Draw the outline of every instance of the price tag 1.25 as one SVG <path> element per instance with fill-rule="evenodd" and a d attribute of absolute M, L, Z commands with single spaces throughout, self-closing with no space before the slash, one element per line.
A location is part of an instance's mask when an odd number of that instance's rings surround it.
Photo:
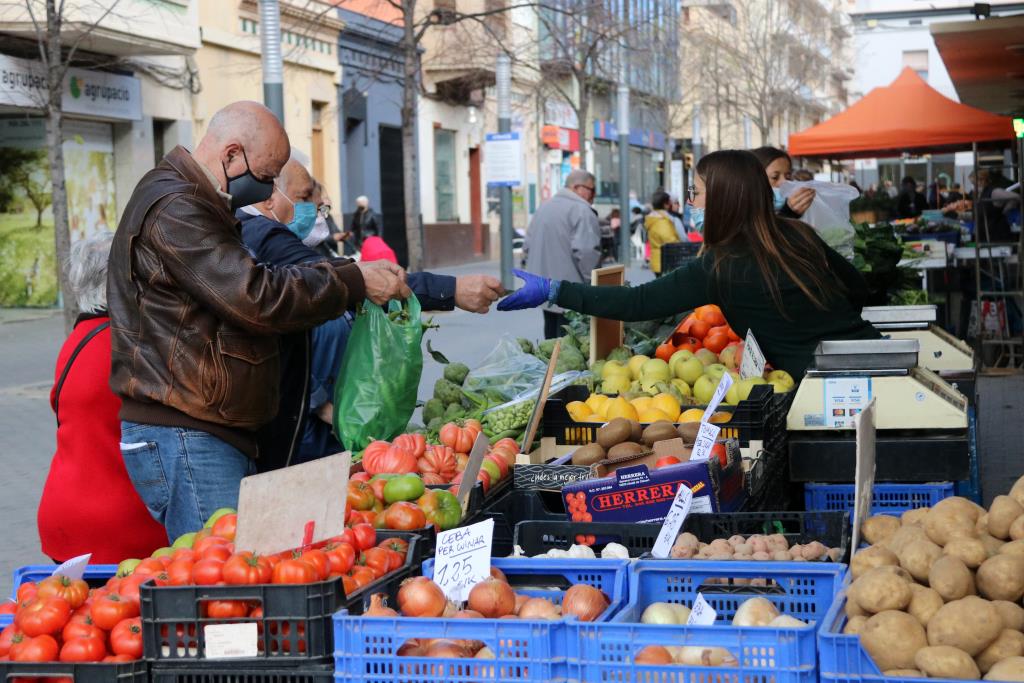
<path fill-rule="evenodd" d="M 717 617 L 717 613 L 704 598 L 701 592 L 699 593 L 694 603 L 687 621 L 687 625 L 694 625 L 709 626 L 714 624 Z"/>
<path fill-rule="evenodd" d="M 739 374 L 741 378 L 762 377 L 766 366 L 766 360 L 753 334 L 752 330 L 748 330 L 744 344 L 742 358 L 739 369 Z"/>
<path fill-rule="evenodd" d="M 667 558 L 676 539 L 684 521 L 691 508 L 693 496 L 690 487 L 684 482 L 680 482 L 676 495 L 663 523 L 651 552 L 654 557 L 661 559 Z"/>
<path fill-rule="evenodd" d="M 730 374 L 724 373 L 721 378 L 719 383 L 701 419 L 702 422 L 710 422 L 710 419 L 725 396 L 729 389 L 733 384 L 733 379 Z"/>
<path fill-rule="evenodd" d="M 710 458 L 712 451 L 721 428 L 717 425 L 710 423 L 702 422 L 699 427 L 696 437 L 690 460 L 693 461 L 706 460 Z"/>
<path fill-rule="evenodd" d="M 466 600 L 472 587 L 490 576 L 490 564 L 494 519 L 488 519 L 475 524 L 438 533 L 436 545 L 433 579 L 449 599 L 455 602 Z"/>

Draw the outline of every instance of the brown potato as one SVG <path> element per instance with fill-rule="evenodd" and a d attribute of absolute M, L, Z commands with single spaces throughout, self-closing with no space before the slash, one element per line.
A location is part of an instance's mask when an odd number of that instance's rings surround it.
<path fill-rule="evenodd" d="M 984 544 L 979 538 L 958 537 L 950 540 L 943 548 L 944 554 L 956 557 L 962 561 L 969 569 L 975 569 L 989 557 Z"/>
<path fill-rule="evenodd" d="M 873 515 L 864 520 L 861 527 L 861 532 L 865 540 L 872 545 L 883 542 L 895 533 L 901 526 L 899 518 L 889 515 L 880 514 L 878 515 Z"/>
<path fill-rule="evenodd" d="M 1011 524 L 1009 530 L 1009 536 L 1013 541 L 1024 540 L 1024 513 L 1015 519 Z"/>
<path fill-rule="evenodd" d="M 895 553 L 881 545 L 874 545 L 858 550 L 852 557 L 850 565 L 851 574 L 854 579 L 858 578 L 869 570 L 876 567 L 886 565 L 899 566 L 899 560 Z"/>
<path fill-rule="evenodd" d="M 1012 602 L 1001 600 L 997 600 L 992 602 L 997 610 L 1003 622 L 1004 628 L 1020 631 L 1024 631 L 1024 607 Z"/>
<path fill-rule="evenodd" d="M 986 512 L 984 508 L 966 498 L 958 496 L 953 496 L 942 500 L 932 507 L 932 509 L 944 512 L 950 512 L 967 517 L 973 522 L 977 520 L 979 516 Z"/>
<path fill-rule="evenodd" d="M 983 532 L 987 533 L 988 514 L 987 512 L 980 516 L 976 522 L 975 527 L 976 531 L 980 533 Z"/>
<path fill-rule="evenodd" d="M 991 600 L 1007 600 L 1011 602 L 1017 602 L 1024 594 L 1024 555 L 1006 554 L 1000 554 L 985 561 L 977 570 L 976 581 L 979 594 Z"/>
<path fill-rule="evenodd" d="M 915 655 L 915 663 L 918 669 L 930 677 L 937 678 L 976 680 L 980 678 L 979 668 L 971 657 L 966 652 L 950 646 L 931 646 L 920 649 Z"/>
<path fill-rule="evenodd" d="M 948 645 L 961 649 L 972 657 L 976 656 L 996 640 L 1003 628 L 1002 620 L 992 603 L 975 596 L 970 596 L 944 604 L 929 621 L 927 628 L 928 643 L 933 646 Z"/>
<path fill-rule="evenodd" d="M 1015 540 L 1001 545 L 996 554 L 1001 554 L 1024 555 L 1024 539 L 1019 540 Z"/>
<path fill-rule="evenodd" d="M 899 555 L 900 551 L 911 541 L 920 539 L 929 540 L 922 525 L 917 524 L 902 526 L 899 530 L 886 540 L 882 545 Z"/>
<path fill-rule="evenodd" d="M 870 616 L 870 613 L 861 608 L 854 596 L 853 585 L 851 585 L 847 590 L 847 598 L 844 610 L 845 615 L 850 619 L 861 616 L 866 618 Z"/>
<path fill-rule="evenodd" d="M 1024 634 L 1017 630 L 1003 629 L 998 638 L 976 657 L 976 661 L 981 673 L 986 673 L 998 662 L 1008 658 L 1024 656 Z"/>
<path fill-rule="evenodd" d="M 944 546 L 950 539 L 959 536 L 973 537 L 977 535 L 975 528 L 975 517 L 970 517 L 949 509 L 940 509 L 933 507 L 931 511 L 924 517 L 923 526 L 930 540 L 940 546 Z"/>
<path fill-rule="evenodd" d="M 927 677 L 923 673 L 916 669 L 893 669 L 882 672 L 885 677 L 899 678 L 923 678 Z"/>
<path fill-rule="evenodd" d="M 1024 515 L 1024 507 L 1013 498 L 1005 495 L 1001 495 L 994 498 L 988 514 L 988 533 L 994 537 L 1001 539 L 1008 539 L 1011 524 L 1019 517 Z"/>
<path fill-rule="evenodd" d="M 881 671 L 914 668 L 914 655 L 920 649 L 928 645 L 925 630 L 915 618 L 903 612 L 888 610 L 874 615 L 865 623 L 859 635 L 859 641 Z"/>
<path fill-rule="evenodd" d="M 1024 476 L 1021 476 L 1014 484 L 1011 488 L 1008 495 L 1013 498 L 1022 505 L 1024 505 Z"/>
<path fill-rule="evenodd" d="M 855 635 L 860 633 L 869 618 L 860 615 L 849 618 L 842 632 L 848 635 Z"/>
<path fill-rule="evenodd" d="M 997 539 L 986 532 L 980 532 L 977 536 L 982 542 L 985 547 L 989 557 L 999 554 L 1002 548 L 1007 543 L 1000 539 Z"/>
<path fill-rule="evenodd" d="M 904 610 L 910 602 L 912 595 L 909 583 L 884 567 L 878 567 L 867 572 L 851 584 L 852 593 L 859 606 L 867 612 L 873 614 L 889 610 Z"/>
<path fill-rule="evenodd" d="M 987 681 L 1010 681 L 1019 682 L 1024 681 L 1024 657 L 1010 657 L 995 664 L 983 678 Z"/>
<path fill-rule="evenodd" d="M 900 566 L 911 574 L 914 579 L 922 582 L 926 581 L 931 566 L 942 554 L 942 547 L 927 539 L 916 539 L 906 544 L 898 554 L 900 561 Z"/>
<path fill-rule="evenodd" d="M 916 584 L 911 584 L 912 592 L 912 599 L 906 611 L 913 616 L 925 627 L 928 622 L 943 605 L 944 601 L 939 593 L 932 589 Z"/>
<path fill-rule="evenodd" d="M 957 600 L 966 596 L 975 594 L 974 578 L 972 573 L 959 558 L 949 555 L 943 555 L 932 564 L 928 576 L 929 586 L 933 589 L 946 601 Z"/>
<path fill-rule="evenodd" d="M 927 507 L 920 508 L 917 508 L 906 511 L 901 515 L 901 525 L 909 525 L 920 524 L 931 508 Z"/>

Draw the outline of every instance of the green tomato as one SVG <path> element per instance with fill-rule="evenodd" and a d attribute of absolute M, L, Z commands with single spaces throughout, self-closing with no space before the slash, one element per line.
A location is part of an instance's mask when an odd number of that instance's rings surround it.
<path fill-rule="evenodd" d="M 175 551 L 175 549 L 171 547 L 163 547 L 154 551 L 150 556 L 154 558 L 158 558 L 164 556 L 172 556 Z"/>
<path fill-rule="evenodd" d="M 425 487 L 422 480 L 418 475 L 412 474 L 408 474 L 391 478 L 384 487 L 383 491 L 385 503 L 389 504 L 400 501 L 409 501 L 416 500 L 425 493 Z"/>
<path fill-rule="evenodd" d="M 216 510 L 204 524 L 204 528 L 212 528 L 219 519 L 225 515 L 230 514 L 236 514 L 237 512 L 234 508 L 224 507 Z"/>
<path fill-rule="evenodd" d="M 485 459 L 481 464 L 480 469 L 487 472 L 490 477 L 490 483 L 495 484 L 499 482 L 501 478 L 501 472 L 497 464 L 492 461 Z"/>
<path fill-rule="evenodd" d="M 439 530 L 444 531 L 457 527 L 462 518 L 462 509 L 455 495 L 448 491 L 437 489 L 431 489 L 418 499 L 417 503 L 423 511 L 429 524 L 434 526 Z"/>
<path fill-rule="evenodd" d="M 123 560 L 118 566 L 116 572 L 116 577 L 125 577 L 131 575 L 134 571 L 136 567 L 140 564 L 141 560 L 136 558 Z"/>
<path fill-rule="evenodd" d="M 174 549 L 185 548 L 191 548 L 193 544 L 197 532 L 190 532 L 180 536 L 173 542 L 171 547 Z"/>

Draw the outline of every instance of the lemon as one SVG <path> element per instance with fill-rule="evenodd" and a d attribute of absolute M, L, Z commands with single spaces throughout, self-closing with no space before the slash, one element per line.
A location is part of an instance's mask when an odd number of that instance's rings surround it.
<path fill-rule="evenodd" d="M 660 421 L 674 422 L 673 417 L 666 413 L 655 408 L 650 408 L 639 415 L 640 422 L 645 423 L 652 423 Z"/>
<path fill-rule="evenodd" d="M 692 408 L 682 412 L 679 416 L 678 422 L 684 423 L 687 422 L 698 422 L 702 419 L 704 411 L 702 409 Z"/>
<path fill-rule="evenodd" d="M 673 395 L 666 393 L 660 393 L 652 399 L 651 407 L 661 411 L 671 417 L 676 416 L 680 413 L 681 407 L 679 402 Z"/>
<path fill-rule="evenodd" d="M 709 422 L 715 424 L 725 424 L 730 422 L 733 416 L 732 412 L 724 411 L 717 411 L 709 418 Z"/>
<path fill-rule="evenodd" d="M 577 422 L 590 423 L 596 423 L 603 424 L 608 421 L 602 416 L 598 414 L 591 414 L 586 416 Z"/>
<path fill-rule="evenodd" d="M 594 415 L 603 415 L 605 410 L 607 409 L 607 405 L 611 399 L 607 396 L 602 394 L 591 394 L 585 402 L 587 406 Z"/>
<path fill-rule="evenodd" d="M 606 417 L 610 420 L 620 417 L 632 420 L 638 420 L 638 411 L 624 398 L 620 396 L 609 402 Z"/>
<path fill-rule="evenodd" d="M 566 405 L 566 409 L 571 419 L 576 422 L 580 422 L 585 421 L 585 418 L 593 413 L 593 412 L 587 404 L 581 401 L 572 401 Z"/>
<path fill-rule="evenodd" d="M 637 397 L 630 401 L 630 402 L 639 414 L 652 407 L 653 398 L 649 397 Z"/>

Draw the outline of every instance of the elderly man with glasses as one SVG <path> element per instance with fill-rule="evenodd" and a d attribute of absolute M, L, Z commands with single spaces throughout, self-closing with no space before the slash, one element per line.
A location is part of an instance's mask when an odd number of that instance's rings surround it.
<path fill-rule="evenodd" d="M 530 223 L 524 247 L 527 271 L 546 278 L 589 284 L 591 271 L 601 263 L 601 233 L 598 216 L 592 205 L 596 196 L 595 176 L 580 168 L 569 173 L 564 187 L 538 209 Z M 544 335 L 547 340 L 560 336 L 562 327 L 566 322 L 563 310 L 549 302 L 544 307 Z"/>

